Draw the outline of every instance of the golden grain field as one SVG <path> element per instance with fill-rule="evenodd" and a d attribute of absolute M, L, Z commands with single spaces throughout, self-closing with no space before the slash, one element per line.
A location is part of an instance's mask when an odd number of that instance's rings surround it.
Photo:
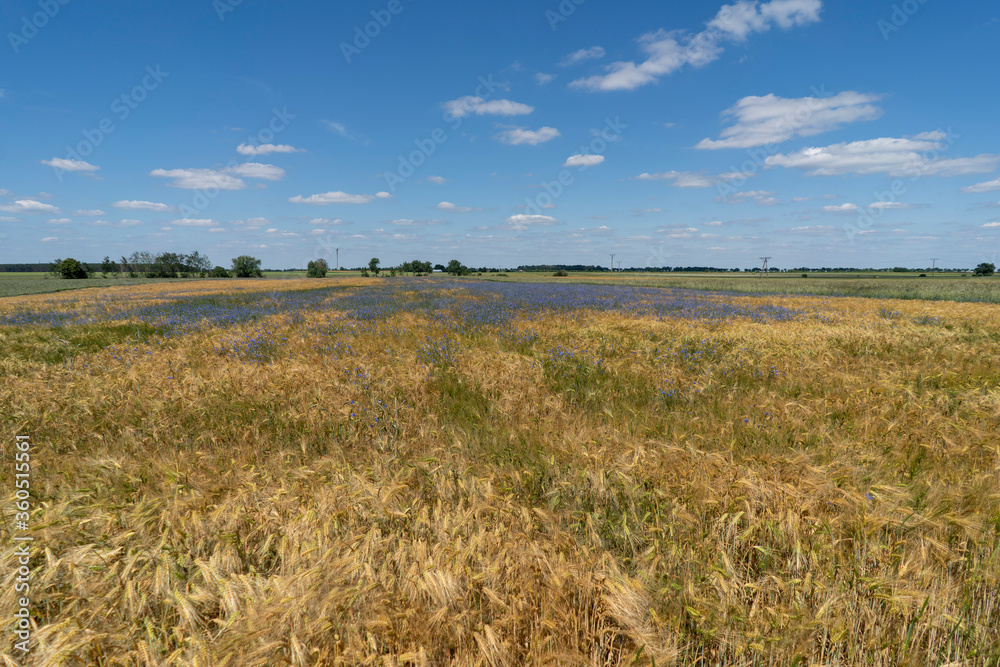
<path fill-rule="evenodd" d="M 799 296 L 740 296 L 614 286 L 495 284 L 437 278 L 201 282 L 80 291 L 0 300 L 0 413 L 4 454 L 0 467 L 5 520 L 0 609 L 7 624 L 15 607 L 13 442 L 19 434 L 31 438 L 32 646 L 28 659 L 17 652 L 9 622 L 0 644 L 8 665 L 746 665 L 999 665 L 1000 657 L 1000 305 Z"/>

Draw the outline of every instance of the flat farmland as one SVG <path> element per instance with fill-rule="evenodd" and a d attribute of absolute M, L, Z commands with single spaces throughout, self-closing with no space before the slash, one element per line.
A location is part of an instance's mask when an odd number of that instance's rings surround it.
<path fill-rule="evenodd" d="M 536 665 L 997 665 L 1000 652 L 1000 306 L 989 303 L 697 291 L 616 275 L 600 281 L 416 278 L 173 282 L 0 299 L 0 405 L 5 453 L 19 434 L 31 439 L 32 603 L 39 665 Z M 0 606 L 15 609 L 16 555 L 5 549 Z M 13 457 L 4 454 L 5 531 L 13 530 Z"/>

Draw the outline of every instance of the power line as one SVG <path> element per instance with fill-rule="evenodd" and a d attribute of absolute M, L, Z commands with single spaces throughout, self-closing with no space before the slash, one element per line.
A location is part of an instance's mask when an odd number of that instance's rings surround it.
<path fill-rule="evenodd" d="M 763 262 L 761 273 L 761 278 L 763 278 L 767 270 L 768 261 L 773 258 L 769 256 L 770 257 L 759 257 Z"/>
<path fill-rule="evenodd" d="M 614 259 L 615 255 L 613 252 L 611 255 L 610 253 L 611 261 L 611 271 L 614 272 Z"/>

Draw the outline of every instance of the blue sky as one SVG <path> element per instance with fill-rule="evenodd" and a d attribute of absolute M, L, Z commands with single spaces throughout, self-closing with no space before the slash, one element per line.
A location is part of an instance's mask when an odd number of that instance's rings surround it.
<path fill-rule="evenodd" d="M 927 266 L 966 267 L 996 259 L 1000 238 L 1000 92 L 993 69 L 1000 58 L 1000 11 L 995 2 L 867 1 L 775 0 L 732 4 L 542 0 L 484 3 L 408 0 L 279 3 L 272 0 L 180 0 L 164 3 L 5 0 L 0 9 L 0 262 L 43 261 L 71 255 L 87 262 L 139 251 L 202 251 L 217 265 L 248 253 L 273 268 L 300 267 L 339 248 L 342 266 L 358 266 L 377 255 L 385 266 L 412 259 L 494 266 L 546 263 L 605 264 L 613 252 L 624 267 L 705 265 L 748 268 L 766 254 L 775 266 Z"/>

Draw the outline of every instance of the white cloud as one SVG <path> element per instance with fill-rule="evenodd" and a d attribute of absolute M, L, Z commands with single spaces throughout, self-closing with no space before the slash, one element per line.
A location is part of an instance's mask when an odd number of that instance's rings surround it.
<path fill-rule="evenodd" d="M 128 226 L 138 226 L 143 224 L 142 221 L 135 219 L 123 219 L 119 221 L 118 225 L 123 227 Z"/>
<path fill-rule="evenodd" d="M 98 216 L 105 215 L 105 212 L 102 210 L 97 209 L 93 210 L 77 210 L 73 215 L 84 216 Z"/>
<path fill-rule="evenodd" d="M 520 128 L 514 128 L 506 130 L 497 135 L 496 138 L 503 143 L 511 145 L 519 145 L 523 144 L 532 145 L 536 145 L 547 142 L 562 135 L 556 128 L 548 127 L 543 127 L 536 130 L 531 130 Z"/>
<path fill-rule="evenodd" d="M 723 116 L 733 118 L 736 123 L 722 131 L 720 140 L 703 139 L 695 146 L 700 149 L 745 148 L 779 143 L 796 136 L 805 137 L 836 129 L 847 123 L 877 119 L 882 115 L 882 110 L 871 103 L 881 99 L 880 95 L 858 93 L 853 91 L 846 91 L 829 97 L 810 97 L 787 99 L 770 94 L 760 97 L 754 96 L 744 97 L 732 107 L 723 112 Z"/>
<path fill-rule="evenodd" d="M 482 115 L 496 115 L 509 116 L 530 114 L 534 111 L 534 107 L 504 99 L 487 101 L 482 98 L 473 96 L 467 96 L 447 102 L 442 105 L 451 117 L 464 117 L 471 114 Z"/>
<path fill-rule="evenodd" d="M 285 170 L 277 166 L 266 164 L 247 162 L 228 169 L 228 172 L 242 177 L 276 181 L 282 179 L 285 174 Z"/>
<path fill-rule="evenodd" d="M 207 230 L 208 232 L 213 233 L 222 233 L 226 231 L 226 229 L 221 227 L 215 227 Z"/>
<path fill-rule="evenodd" d="M 341 123 L 327 120 L 323 120 L 324 124 L 330 129 L 341 136 L 346 138 L 350 138 L 351 136 L 346 127 L 346 126 Z"/>
<path fill-rule="evenodd" d="M 136 210 L 144 210 L 162 212 L 169 212 L 175 210 L 175 208 L 166 204 L 139 200 L 130 201 L 126 200 L 115 202 L 110 206 L 121 209 Z"/>
<path fill-rule="evenodd" d="M 701 188 L 710 187 L 715 183 L 714 179 L 703 174 L 692 172 L 670 171 L 669 172 L 647 173 L 643 173 L 635 177 L 636 180 L 668 180 L 673 181 L 672 186 L 682 188 Z"/>
<path fill-rule="evenodd" d="M 270 228 L 264 231 L 267 234 L 278 237 L 296 237 L 300 234 L 286 230 L 282 230 L 275 228 Z"/>
<path fill-rule="evenodd" d="M 289 199 L 290 202 L 294 203 L 318 205 L 343 204 L 367 204 L 377 198 L 386 198 L 387 193 L 379 193 L 375 195 L 363 194 L 350 194 L 340 191 L 334 191 L 325 193 L 312 195 L 308 197 L 296 196 Z"/>
<path fill-rule="evenodd" d="M 760 190 L 762 191 L 751 191 L 739 192 L 728 195 L 726 198 L 718 197 L 715 200 L 719 202 L 724 202 L 728 204 L 736 204 L 748 201 L 752 201 L 759 206 L 772 206 L 781 202 L 774 197 L 774 192 Z"/>
<path fill-rule="evenodd" d="M 210 227 L 218 225 L 219 223 L 211 219 L 195 219 L 185 218 L 172 221 L 170 224 L 174 225 L 183 226 Z"/>
<path fill-rule="evenodd" d="M 447 182 L 446 178 L 439 176 L 429 176 L 427 178 L 428 182 L 439 185 Z"/>
<path fill-rule="evenodd" d="M 290 145 L 286 145 L 264 144 L 260 145 L 240 144 L 236 149 L 241 155 L 251 156 L 266 155 L 272 153 L 287 153 L 304 152 L 304 149 L 298 149 Z"/>
<path fill-rule="evenodd" d="M 383 199 L 391 199 L 392 197 L 391 193 L 385 192 L 377 192 L 375 196 L 376 198 Z"/>
<path fill-rule="evenodd" d="M 463 213 L 481 210 L 477 208 L 456 206 L 455 204 L 445 201 L 441 201 L 437 206 L 438 209 L 446 211 Z"/>
<path fill-rule="evenodd" d="M 878 201 L 868 205 L 868 208 L 879 210 L 902 210 L 919 208 L 915 205 L 901 202 L 883 201 Z"/>
<path fill-rule="evenodd" d="M 578 154 L 568 157 L 563 165 L 565 167 L 580 167 L 584 168 L 598 165 L 604 162 L 606 158 L 602 155 L 582 154 Z"/>
<path fill-rule="evenodd" d="M 342 219 L 320 218 L 315 218 L 308 221 L 313 225 L 331 225 L 331 226 L 344 224 L 344 221 Z"/>
<path fill-rule="evenodd" d="M 34 200 L 27 199 L 23 200 L 17 200 L 12 204 L 0 206 L 0 210 L 12 213 L 29 214 L 38 214 L 42 213 L 53 214 L 58 214 L 62 211 L 57 207 Z"/>
<path fill-rule="evenodd" d="M 773 155 L 765 159 L 765 167 L 781 166 L 806 170 L 807 174 L 825 176 L 853 173 L 862 175 L 884 173 L 893 176 L 950 176 L 993 171 L 1000 162 L 1000 155 L 983 154 L 972 158 L 957 158 L 949 159 L 935 157 L 947 149 L 944 132 L 921 133 L 911 138 L 884 138 L 831 145 L 824 147 L 808 147 L 794 153 Z"/>
<path fill-rule="evenodd" d="M 713 227 L 718 227 L 723 225 L 723 221 L 712 221 L 704 223 L 704 226 Z"/>
<path fill-rule="evenodd" d="M 821 211 L 835 213 L 852 213 L 858 211 L 859 207 L 852 203 L 845 203 L 840 205 L 828 205 L 821 208 Z"/>
<path fill-rule="evenodd" d="M 538 85 L 545 85 L 549 83 L 555 79 L 556 75 L 539 72 L 535 74 L 535 80 Z"/>
<path fill-rule="evenodd" d="M 47 221 L 48 224 L 60 225 L 65 224 L 69 224 L 73 221 L 68 218 L 54 218 Z"/>
<path fill-rule="evenodd" d="M 16 222 L 20 221 L 20 219 L 8 216 L 0 216 L 0 222 Z"/>
<path fill-rule="evenodd" d="M 59 241 L 58 237 L 45 237 L 40 240 L 43 242 L 50 242 Z"/>
<path fill-rule="evenodd" d="M 176 169 L 170 170 L 156 169 L 149 173 L 153 176 L 174 179 L 167 186 L 186 189 L 203 189 L 216 188 L 220 190 L 234 191 L 244 189 L 247 185 L 240 179 L 232 176 L 222 171 L 217 171 L 209 169 Z"/>
<path fill-rule="evenodd" d="M 726 41 L 744 41 L 749 34 L 769 30 L 772 24 L 787 28 L 817 22 L 822 4 L 820 0 L 774 0 L 761 5 L 755 0 L 741 0 L 735 4 L 723 6 L 705 30 L 694 35 L 681 31 L 659 31 L 643 35 L 638 40 L 640 49 L 647 58 L 641 62 L 619 61 L 606 67 L 607 74 L 572 81 L 571 86 L 591 91 L 633 90 L 679 70 L 686 65 L 697 67 L 703 66 L 719 58 L 724 50 L 722 44 Z"/>
<path fill-rule="evenodd" d="M 563 59 L 558 65 L 565 67 L 571 66 L 587 60 L 604 58 L 605 54 L 605 49 L 599 46 L 595 46 L 588 49 L 581 49 L 570 54 Z"/>
<path fill-rule="evenodd" d="M 526 230 L 531 226 L 546 226 L 556 224 L 557 220 L 553 217 L 541 215 L 536 215 L 518 214 L 510 217 L 506 220 L 506 224 L 516 231 L 522 231 Z"/>
<path fill-rule="evenodd" d="M 981 228 L 1000 228 L 1000 221 L 996 221 L 996 222 L 987 223 L 982 225 L 981 224 Z"/>
<path fill-rule="evenodd" d="M 961 188 L 961 191 L 965 193 L 980 193 L 1000 190 L 1000 178 L 998 178 L 993 180 Z"/>
<path fill-rule="evenodd" d="M 41 163 L 54 168 L 70 172 L 91 172 L 99 170 L 100 167 L 81 160 L 69 159 L 55 157 L 50 160 L 42 160 Z"/>

